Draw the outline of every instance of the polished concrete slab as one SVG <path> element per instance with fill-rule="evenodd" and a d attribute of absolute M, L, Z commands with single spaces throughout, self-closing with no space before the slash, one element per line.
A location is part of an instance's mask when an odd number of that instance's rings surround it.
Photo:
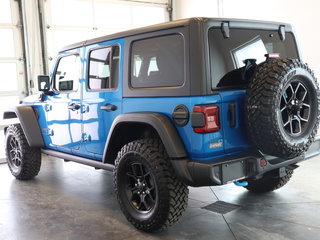
<path fill-rule="evenodd" d="M 112 173 L 73 163 L 65 163 L 61 160 L 45 156 L 40 174 L 33 180 L 22 182 L 14 179 L 5 164 L 0 164 L 0 240 L 42 240 L 47 239 L 54 240 L 67 239 L 71 240 L 120 239 L 173 239 L 258 240 L 270 239 L 275 240 L 301 239 L 318 240 L 320 235 L 320 177 L 319 173 L 320 161 L 319 157 L 301 163 L 301 167 L 296 170 L 289 184 L 275 192 L 260 195 L 249 193 L 244 189 L 230 184 L 225 186 L 215 187 L 190 188 L 189 206 L 181 221 L 164 232 L 153 234 L 148 234 L 138 231 L 129 224 L 119 209 L 112 186 Z M 219 200 L 238 205 L 238 209 L 222 215 L 202 208 Z"/>

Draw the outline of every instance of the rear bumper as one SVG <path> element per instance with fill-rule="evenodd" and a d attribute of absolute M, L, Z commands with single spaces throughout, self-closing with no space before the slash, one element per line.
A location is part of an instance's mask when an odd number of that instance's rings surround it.
<path fill-rule="evenodd" d="M 172 164 L 179 179 L 189 186 L 206 186 L 221 185 L 238 180 L 250 178 L 258 178 L 267 172 L 284 167 L 288 167 L 302 161 L 320 154 L 320 138 L 317 138 L 313 144 L 312 144 L 307 152 L 298 157 L 291 159 L 285 159 L 264 155 L 258 152 L 256 153 L 251 153 L 244 155 L 238 155 L 228 159 L 219 160 L 215 159 L 214 162 L 210 162 L 203 163 L 191 161 L 187 159 L 177 160 L 171 160 Z"/>

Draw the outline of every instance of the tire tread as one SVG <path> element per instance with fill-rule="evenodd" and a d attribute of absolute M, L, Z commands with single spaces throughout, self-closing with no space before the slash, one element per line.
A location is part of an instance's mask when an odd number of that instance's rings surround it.
<path fill-rule="evenodd" d="M 320 114 L 320 97 L 318 84 L 313 72 L 307 65 L 296 59 L 276 59 L 261 63 L 257 68 L 248 86 L 246 98 L 246 116 L 247 128 L 250 138 L 257 148 L 266 154 L 284 158 L 292 158 L 300 155 L 308 149 L 314 140 L 319 126 Z M 296 68 L 303 69 L 310 77 L 310 79 L 315 87 L 316 94 L 317 114 L 313 128 L 310 134 L 302 141 L 295 143 L 293 143 L 285 139 L 277 121 L 277 109 L 280 103 L 282 90 L 285 86 L 289 74 L 293 73 Z"/>
<path fill-rule="evenodd" d="M 259 193 L 263 193 L 273 191 L 278 189 L 282 187 L 288 183 L 291 178 L 293 174 L 293 170 L 287 169 L 286 170 L 286 176 L 282 177 L 270 177 L 266 176 L 261 178 L 262 179 L 254 180 L 249 180 L 248 182 L 248 186 L 244 187 L 248 190 L 252 192 Z"/>
<path fill-rule="evenodd" d="M 39 148 L 34 148 L 30 147 L 28 143 L 22 128 L 20 124 L 13 124 L 8 127 L 6 131 L 6 139 L 10 136 L 8 135 L 12 135 L 16 138 L 20 145 L 22 153 L 22 159 L 21 170 L 17 172 L 16 172 L 11 168 L 9 164 L 8 165 L 12 175 L 16 177 L 16 179 L 21 180 L 29 180 L 33 178 L 38 175 L 39 172 L 41 167 L 41 153 Z M 9 155 L 7 150 L 7 146 L 5 146 L 6 150 L 6 156 L 8 162 L 9 160 Z M 7 144 L 7 139 L 4 143 Z"/>
<path fill-rule="evenodd" d="M 177 179 L 165 149 L 162 143 L 159 139 L 140 139 L 126 144 L 120 151 L 115 161 L 114 177 L 113 180 L 115 190 L 119 204 L 122 211 L 128 220 L 132 224 L 138 229 L 143 231 L 150 232 L 161 231 L 179 221 L 187 206 L 188 200 L 188 194 L 189 192 L 187 186 Z M 152 166 L 158 181 L 159 196 L 166 196 L 160 199 L 159 207 L 154 217 L 148 220 L 140 221 L 132 217 L 126 209 L 122 201 L 119 196 L 117 185 L 117 170 L 123 156 L 129 152 L 134 152 L 140 155 L 144 156 L 144 158 L 148 159 Z"/>

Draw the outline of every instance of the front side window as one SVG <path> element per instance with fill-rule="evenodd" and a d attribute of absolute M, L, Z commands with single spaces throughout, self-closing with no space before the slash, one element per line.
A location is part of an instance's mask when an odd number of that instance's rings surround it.
<path fill-rule="evenodd" d="M 146 88 L 169 87 L 174 87 L 183 85 L 184 81 L 184 41 L 181 35 L 175 34 L 177 35 L 170 35 L 135 41 L 132 45 L 131 60 L 131 86 L 134 88 Z"/>
<path fill-rule="evenodd" d="M 119 47 L 117 46 L 102 48 L 94 50 L 90 53 L 89 62 L 89 89 L 96 90 L 113 89 L 117 87 L 119 75 Z"/>
<path fill-rule="evenodd" d="M 60 59 L 54 78 L 54 85 L 56 90 L 59 91 L 77 91 L 79 82 L 80 74 L 80 66 L 79 55 L 70 55 Z"/>
<path fill-rule="evenodd" d="M 272 30 L 246 29 L 230 29 L 230 37 L 225 40 L 220 28 L 211 28 L 209 31 L 209 38 L 210 60 L 212 88 L 231 87 L 245 87 L 248 83 L 253 74 L 255 67 L 260 63 L 265 61 L 266 59 L 265 55 L 269 53 L 275 53 L 279 54 L 280 58 L 298 58 L 298 53 L 293 34 L 291 33 L 286 33 L 285 41 L 281 41 L 278 31 Z"/>

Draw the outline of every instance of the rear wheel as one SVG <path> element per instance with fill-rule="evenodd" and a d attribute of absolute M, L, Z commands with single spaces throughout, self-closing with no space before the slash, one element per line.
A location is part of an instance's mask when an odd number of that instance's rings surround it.
<path fill-rule="evenodd" d="M 178 221 L 181 217 L 187 206 L 188 198 L 188 187 L 177 179 L 171 165 L 166 152 L 161 142 L 156 139 L 145 139 L 131 142 L 124 146 L 119 153 L 115 162 L 114 177 L 114 186 L 120 207 L 127 219 L 138 229 L 149 232 L 162 230 Z"/>
<path fill-rule="evenodd" d="M 261 178 L 256 180 L 248 180 L 248 186 L 244 187 L 248 190 L 252 192 L 259 193 L 263 193 L 273 191 L 278 189 L 286 185 L 292 176 L 293 172 L 293 170 L 289 169 L 285 169 L 285 173 L 286 175 L 282 177 L 278 176 L 277 175 L 279 170 L 276 170 L 272 172 L 268 173 Z"/>
<path fill-rule="evenodd" d="M 31 148 L 28 143 L 25 136 L 20 124 L 15 124 L 9 126 L 6 131 L 5 140 L 5 149 L 7 160 L 8 165 L 11 172 L 13 176 L 20 180 L 28 180 L 34 177 L 39 173 L 41 165 L 41 153 L 39 148 Z"/>

